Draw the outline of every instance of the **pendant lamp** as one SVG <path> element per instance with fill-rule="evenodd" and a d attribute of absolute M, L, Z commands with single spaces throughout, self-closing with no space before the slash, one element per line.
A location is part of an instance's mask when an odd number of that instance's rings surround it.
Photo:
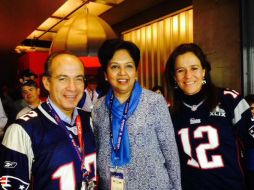
<path fill-rule="evenodd" d="M 82 11 L 76 16 L 67 21 L 58 31 L 55 37 L 52 42 L 50 49 L 50 52 L 53 52 L 63 50 L 68 50 L 75 53 L 79 56 L 97 56 L 98 49 L 104 41 L 104 40 L 109 39 L 116 38 L 117 36 L 109 25 L 102 19 L 95 15 L 89 14 L 88 10 L 86 7 L 84 12 Z"/>

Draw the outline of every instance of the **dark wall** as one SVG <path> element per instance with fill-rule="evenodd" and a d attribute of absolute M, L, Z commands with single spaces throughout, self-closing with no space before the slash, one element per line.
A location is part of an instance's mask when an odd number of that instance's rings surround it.
<path fill-rule="evenodd" d="M 17 82 L 17 77 L 18 59 L 19 55 L 18 55 L 14 53 L 6 53 L 4 54 L 0 54 L 0 68 L 1 66 L 0 73 L 0 85 L 5 84 L 13 86 L 15 86 Z"/>
<path fill-rule="evenodd" d="M 194 28 L 193 32 L 194 36 L 194 42 L 200 45 L 203 49 L 207 56 L 212 68 L 211 73 L 212 79 L 217 86 L 226 87 L 234 89 L 242 93 L 242 75 L 241 52 L 241 43 L 240 10 L 240 5 L 239 0 L 193 0 L 193 18 Z"/>
<path fill-rule="evenodd" d="M 112 26 L 112 27 L 116 33 L 120 36 L 121 32 L 128 30 L 133 28 L 147 23 L 162 17 L 170 14 L 184 8 L 192 5 L 192 0 L 168 0 L 161 3 L 160 3 L 153 7 L 135 15 L 123 21 Z M 103 19 L 103 14 L 102 17 Z"/>

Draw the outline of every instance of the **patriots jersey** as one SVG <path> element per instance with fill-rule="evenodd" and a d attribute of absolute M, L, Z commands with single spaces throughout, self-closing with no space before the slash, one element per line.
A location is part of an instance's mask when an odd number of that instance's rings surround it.
<path fill-rule="evenodd" d="M 94 135 L 90 123 L 90 119 L 89 114 L 81 110 L 78 110 L 82 125 L 85 156 L 84 162 L 82 163 L 65 130 L 58 125 L 50 114 L 49 106 L 45 103 L 42 103 L 37 109 L 33 110 L 22 116 L 13 124 L 8 128 L 4 137 L 0 150 L 0 179 L 1 189 L 7 190 L 11 189 L 20 190 L 34 189 L 39 190 L 74 190 L 81 189 L 82 179 L 83 174 L 81 170 L 83 164 L 88 172 L 88 179 L 96 181 L 96 153 Z M 65 125 L 72 135 L 77 145 L 79 144 L 76 128 L 76 126 Z"/>
<path fill-rule="evenodd" d="M 182 186 L 184 190 L 243 190 L 246 188 L 242 161 L 241 157 L 244 155 L 246 163 L 246 168 L 254 171 L 254 162 L 253 158 L 254 154 L 254 123 L 249 106 L 245 100 L 241 98 L 236 91 L 227 89 L 220 89 L 219 96 L 219 102 L 215 109 L 210 111 L 206 108 L 204 104 L 200 104 L 196 110 L 191 110 L 189 106 L 183 106 L 183 110 L 175 116 L 173 114 L 172 116 L 181 164 Z"/>

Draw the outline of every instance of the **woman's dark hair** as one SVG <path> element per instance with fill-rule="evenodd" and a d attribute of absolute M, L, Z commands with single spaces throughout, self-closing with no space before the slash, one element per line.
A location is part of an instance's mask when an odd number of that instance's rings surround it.
<path fill-rule="evenodd" d="M 205 74 L 204 78 L 207 84 L 203 85 L 202 91 L 204 91 L 204 95 L 209 99 L 205 103 L 209 110 L 212 110 L 217 104 L 218 99 L 217 94 L 218 88 L 212 83 L 210 75 L 211 68 L 210 64 L 207 60 L 206 56 L 202 50 L 197 44 L 193 43 L 184 43 L 175 48 L 169 57 L 166 64 L 165 76 L 168 84 L 172 93 L 172 100 L 173 104 L 172 107 L 173 113 L 175 110 L 175 112 L 179 111 L 181 103 L 179 94 L 182 93 L 180 88 L 176 88 L 176 83 L 174 78 L 175 74 L 175 65 L 177 57 L 188 52 L 192 52 L 200 60 L 202 68 L 205 69 Z"/>
<path fill-rule="evenodd" d="M 133 43 L 129 41 L 127 41 L 120 39 L 109 39 L 111 40 L 107 40 L 103 43 L 98 52 L 98 55 L 100 63 L 105 73 L 107 68 L 107 67 L 115 52 L 122 49 L 127 50 L 134 61 L 137 70 L 139 64 L 140 58 L 140 51 L 138 47 Z"/>

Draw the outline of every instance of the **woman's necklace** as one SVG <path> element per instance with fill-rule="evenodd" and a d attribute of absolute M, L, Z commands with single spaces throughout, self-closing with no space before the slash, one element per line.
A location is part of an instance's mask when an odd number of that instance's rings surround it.
<path fill-rule="evenodd" d="M 196 105 L 190 105 L 182 101 L 183 104 L 187 107 L 191 109 L 191 111 L 196 111 L 198 108 L 200 106 L 204 103 L 205 99 L 204 99 Z"/>

